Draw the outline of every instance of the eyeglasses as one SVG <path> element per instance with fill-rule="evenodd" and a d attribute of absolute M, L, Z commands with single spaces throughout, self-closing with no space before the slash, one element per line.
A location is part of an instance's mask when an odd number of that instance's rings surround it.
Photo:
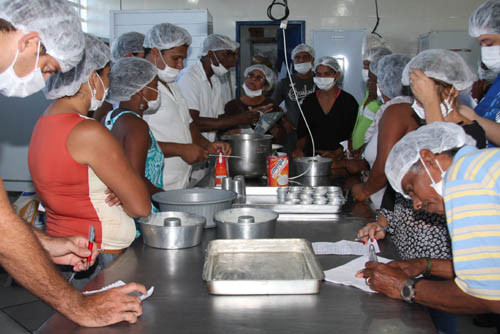
<path fill-rule="evenodd" d="M 256 79 L 254 80 L 263 82 L 267 79 L 266 78 L 262 76 L 257 74 L 249 73 L 247 76 L 247 78 L 252 79 Z"/>

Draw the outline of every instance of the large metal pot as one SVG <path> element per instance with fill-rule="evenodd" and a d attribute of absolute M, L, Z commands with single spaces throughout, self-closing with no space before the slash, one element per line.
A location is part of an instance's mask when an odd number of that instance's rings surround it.
<path fill-rule="evenodd" d="M 236 208 L 217 212 L 214 216 L 217 228 L 217 237 L 224 239 L 268 239 L 274 237 L 275 227 L 279 214 L 271 210 L 245 207 L 241 208 Z"/>
<path fill-rule="evenodd" d="M 160 205 L 160 211 L 179 211 L 192 213 L 202 216 L 206 218 L 206 228 L 215 227 L 213 219 L 214 214 L 219 211 L 231 208 L 232 202 L 236 197 L 236 193 L 231 191 L 215 189 L 199 188 L 195 188 L 191 189 L 184 189 L 167 191 L 154 194 L 152 198 Z"/>
<path fill-rule="evenodd" d="M 294 158 L 293 162 L 294 162 L 296 174 L 299 175 L 306 173 L 302 176 L 313 177 L 326 176 L 330 175 L 332 159 L 324 157 L 317 156 L 315 157 L 306 157 Z"/>
<path fill-rule="evenodd" d="M 222 140 L 228 142 L 232 149 L 232 155 L 242 157 L 240 158 L 229 158 L 228 161 L 229 171 L 230 175 L 243 175 L 247 177 L 257 177 L 266 175 L 266 157 L 271 155 L 272 151 L 272 135 L 244 134 L 237 134 L 235 135 L 227 135 L 222 137 Z"/>
<path fill-rule="evenodd" d="M 198 245 L 201 241 L 203 230 L 207 220 L 201 216 L 184 212 L 159 212 L 153 214 L 147 218 L 142 218 L 139 220 L 144 242 L 148 246 L 156 248 L 171 249 L 178 249 L 192 247 Z"/>

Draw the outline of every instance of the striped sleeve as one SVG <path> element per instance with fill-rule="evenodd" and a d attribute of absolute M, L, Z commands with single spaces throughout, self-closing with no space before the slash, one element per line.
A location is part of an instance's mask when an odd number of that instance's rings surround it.
<path fill-rule="evenodd" d="M 468 294 L 483 299 L 500 300 L 500 149 L 489 149 L 485 150 L 470 150 L 454 160 L 446 175 L 445 190 L 445 204 L 448 227 L 452 243 L 453 260 L 456 277 L 455 282 L 459 288 Z"/>

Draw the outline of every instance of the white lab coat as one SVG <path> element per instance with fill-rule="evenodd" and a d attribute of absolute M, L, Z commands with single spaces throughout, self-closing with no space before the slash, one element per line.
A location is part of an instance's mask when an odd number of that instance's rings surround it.
<path fill-rule="evenodd" d="M 168 84 L 169 89 L 159 81 L 158 86 L 161 97 L 161 104 L 159 109 L 155 114 L 149 115 L 144 115 L 144 119 L 148 124 L 158 142 L 171 142 L 183 144 L 192 144 L 192 139 L 189 126 L 192 121 L 185 101 L 178 86 L 175 82 Z M 187 188 L 191 172 L 191 166 L 179 157 L 169 157 L 165 159 L 165 165 L 163 173 L 163 185 L 165 190 L 169 190 Z"/>
<path fill-rule="evenodd" d="M 178 79 L 178 83 L 182 93 L 187 103 L 188 109 L 198 110 L 200 117 L 215 118 L 224 113 L 224 107 L 225 105 L 222 90 L 222 86 L 219 78 L 213 74 L 209 81 L 203 68 L 201 61 L 198 61 L 183 70 Z M 202 132 L 203 136 L 212 142 L 215 140 L 216 134 L 215 130 L 210 132 Z"/>

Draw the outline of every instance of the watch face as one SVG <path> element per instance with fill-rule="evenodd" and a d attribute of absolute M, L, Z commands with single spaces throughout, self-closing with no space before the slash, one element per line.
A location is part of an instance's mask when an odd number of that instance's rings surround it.
<path fill-rule="evenodd" d="M 409 287 L 410 286 L 405 285 L 402 290 L 402 294 L 404 298 L 409 299 L 411 295 L 411 291 Z"/>

